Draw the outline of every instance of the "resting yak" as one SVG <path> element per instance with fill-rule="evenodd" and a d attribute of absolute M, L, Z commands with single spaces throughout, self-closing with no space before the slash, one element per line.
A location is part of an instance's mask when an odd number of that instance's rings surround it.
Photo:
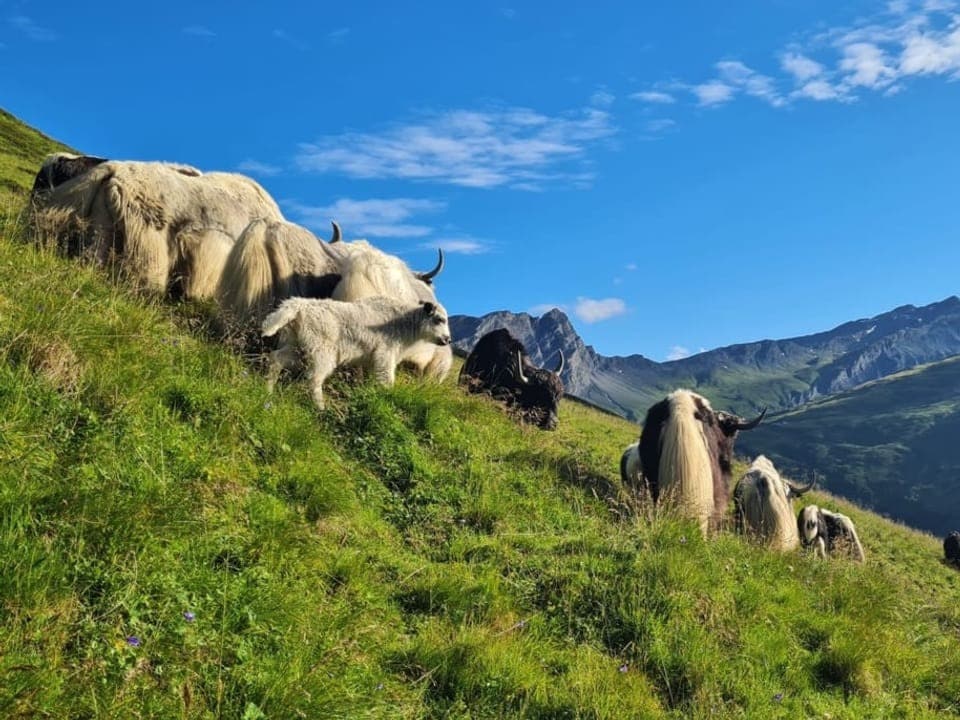
<path fill-rule="evenodd" d="M 822 557 L 843 552 L 853 559 L 862 562 L 865 558 L 864 551 L 852 520 L 845 515 L 820 508 L 814 504 L 803 508 L 798 515 L 797 524 L 801 542 L 806 547 L 813 546 L 815 555 Z"/>
<path fill-rule="evenodd" d="M 943 544 L 945 561 L 950 564 L 960 568 L 960 531 L 951 531 L 944 539 Z"/>
<path fill-rule="evenodd" d="M 782 551 L 795 550 L 799 545 L 799 538 L 792 505 L 792 498 L 801 496 L 813 487 L 813 482 L 806 485 L 796 484 L 781 476 L 768 458 L 760 454 L 754 461 L 738 483 L 734 491 L 735 519 L 738 531 L 754 536 L 770 549 Z"/>
<path fill-rule="evenodd" d="M 663 497 L 669 505 L 678 507 L 683 514 L 698 521 L 705 535 L 712 521 L 718 526 L 729 502 L 734 442 L 738 432 L 754 428 L 763 420 L 766 409 L 750 422 L 730 413 L 714 411 L 705 398 L 691 391 L 681 389 L 674 392 L 648 409 L 639 442 L 641 469 L 656 504 Z"/>
<path fill-rule="evenodd" d="M 554 430 L 559 422 L 558 416 L 559 404 L 563 394 L 563 386 L 560 376 L 564 363 L 563 353 L 559 351 L 559 363 L 553 371 L 533 366 L 523 345 L 503 327 L 487 333 L 476 344 L 466 360 L 459 376 L 459 383 L 466 386 L 469 391 L 487 393 L 516 409 L 524 422 L 536 424 L 543 429 Z"/>
<path fill-rule="evenodd" d="M 183 280 L 184 295 L 200 298 L 213 296 L 222 266 L 236 237 L 256 218 L 283 219 L 278 206 L 260 185 L 244 175 L 219 172 L 203 173 L 189 166 L 152 162 L 119 161 L 58 153 L 46 159 L 34 182 L 33 201 L 36 218 L 58 218 L 65 231 L 58 245 L 70 254 L 90 254 L 99 265 L 116 264 L 121 274 L 137 287 L 162 294 L 168 291 L 174 278 Z M 204 283 L 187 280 L 192 274 L 206 279 Z"/>

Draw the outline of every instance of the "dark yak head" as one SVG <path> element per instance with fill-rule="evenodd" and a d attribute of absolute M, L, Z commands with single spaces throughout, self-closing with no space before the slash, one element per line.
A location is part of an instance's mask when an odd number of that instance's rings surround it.
<path fill-rule="evenodd" d="M 548 430 L 556 429 L 559 419 L 558 414 L 560 401 L 563 395 L 563 386 L 560 376 L 564 365 L 563 353 L 559 352 L 559 362 L 554 370 L 539 368 L 532 364 L 524 347 L 505 329 L 501 328 L 488 333 L 480 339 L 468 357 L 460 374 L 460 384 L 466 384 L 472 392 L 486 392 L 517 409 L 522 420 Z"/>
<path fill-rule="evenodd" d="M 649 483 L 655 502 L 659 495 L 660 451 L 664 429 L 675 407 L 690 407 L 690 403 L 680 403 L 683 394 L 688 395 L 692 405 L 694 419 L 700 423 L 710 459 L 713 484 L 715 511 L 719 517 L 725 510 L 730 496 L 734 443 L 739 432 L 755 428 L 765 416 L 766 408 L 754 419 L 748 421 L 734 414 L 713 410 L 706 398 L 687 390 L 677 390 L 666 398 L 652 406 L 646 415 L 640 440 L 640 453 L 642 470 Z"/>
<path fill-rule="evenodd" d="M 80 156 L 64 153 L 48 156 L 35 177 L 32 193 L 36 194 L 49 191 L 70 180 L 83 174 L 94 167 L 106 161 L 108 159 L 91 156 Z"/>

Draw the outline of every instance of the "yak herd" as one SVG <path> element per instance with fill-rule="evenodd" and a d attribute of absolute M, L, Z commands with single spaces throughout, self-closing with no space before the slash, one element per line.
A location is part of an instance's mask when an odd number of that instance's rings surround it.
<path fill-rule="evenodd" d="M 53 237 L 59 251 L 106 267 L 133 287 L 150 293 L 213 302 L 225 332 L 255 337 L 260 349 L 270 345 L 268 383 L 271 390 L 284 369 L 297 369 L 305 359 L 314 402 L 323 408 L 323 382 L 340 366 L 366 368 L 379 383 L 391 385 L 399 365 L 408 365 L 426 379 L 442 381 L 452 368 L 451 336 L 446 311 L 436 298 L 432 282 L 445 266 L 442 250 L 433 270 L 415 273 L 401 260 L 362 240 L 345 241 L 335 221 L 330 241 L 319 240 L 310 230 L 285 220 L 275 200 L 254 180 L 236 173 L 206 172 L 180 164 L 124 161 L 60 153 L 47 158 L 37 173 L 31 196 L 32 219 L 39 233 Z M 620 460 L 623 485 L 696 521 L 704 534 L 723 526 L 731 494 L 734 443 L 738 433 L 758 426 L 766 411 L 751 420 L 713 409 L 706 398 L 681 388 L 648 409 L 639 440 L 626 448 Z M 812 488 L 783 478 L 768 458 L 760 455 L 738 481 L 732 493 L 735 529 L 780 552 L 810 546 L 818 556 L 841 555 L 863 562 L 865 552 L 849 517 L 808 504 L 795 518 L 791 502 Z M 520 420 L 550 430 L 558 426 L 564 359 L 561 351 L 555 370 L 535 367 L 522 344 L 502 328 L 481 337 L 464 363 L 458 382 L 470 392 L 484 392 L 505 403 Z M 960 567 L 960 532 L 953 532 L 944 539 L 945 560 Z"/>

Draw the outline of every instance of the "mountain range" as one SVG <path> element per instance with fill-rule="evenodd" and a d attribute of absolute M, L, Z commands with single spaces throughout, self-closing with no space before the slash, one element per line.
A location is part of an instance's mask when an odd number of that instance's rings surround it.
<path fill-rule="evenodd" d="M 568 393 L 640 423 L 648 407 L 677 387 L 691 388 L 711 399 L 714 406 L 747 415 L 767 406 L 769 413 L 766 423 L 740 438 L 737 450 L 749 455 L 763 453 L 771 456 L 780 468 L 797 475 L 817 474 L 823 487 L 886 515 L 939 534 L 960 525 L 960 447 L 960 346 L 960 299 L 952 297 L 920 308 L 909 304 L 871 318 L 852 321 L 822 333 L 780 340 L 764 340 L 720 348 L 675 361 L 659 363 L 639 355 L 607 358 L 583 342 L 562 310 L 554 309 L 540 317 L 499 311 L 482 317 L 452 316 L 450 324 L 456 346 L 464 353 L 491 328 L 506 327 L 525 344 L 534 362 L 554 368 L 559 349 L 566 358 L 563 380 Z"/>

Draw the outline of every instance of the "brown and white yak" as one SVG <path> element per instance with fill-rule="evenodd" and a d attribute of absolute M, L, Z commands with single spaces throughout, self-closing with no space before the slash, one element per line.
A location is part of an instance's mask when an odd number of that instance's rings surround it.
<path fill-rule="evenodd" d="M 684 516 L 697 520 L 704 535 L 711 526 L 719 527 L 729 502 L 734 444 L 738 432 L 755 428 L 762 420 L 767 410 L 749 422 L 734 414 L 713 410 L 707 399 L 689 390 L 679 389 L 648 409 L 639 442 L 641 468 L 655 503 L 676 507 Z"/>
<path fill-rule="evenodd" d="M 792 498 L 801 496 L 813 487 L 813 482 L 806 485 L 796 484 L 780 475 L 771 461 L 761 454 L 753 462 L 748 470 L 738 482 L 734 492 L 735 518 L 738 531 L 757 538 L 771 550 L 788 551 L 796 549 L 800 543 L 792 503 Z"/>

